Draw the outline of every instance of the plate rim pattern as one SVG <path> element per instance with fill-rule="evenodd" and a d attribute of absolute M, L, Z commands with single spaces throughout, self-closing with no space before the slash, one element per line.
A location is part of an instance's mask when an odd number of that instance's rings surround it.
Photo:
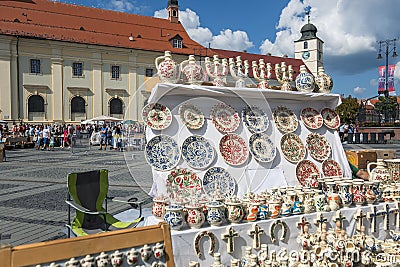
<path fill-rule="evenodd" d="M 201 170 L 208 168 L 213 162 L 215 158 L 215 154 L 216 154 L 215 150 L 210 141 L 204 137 L 199 135 L 189 135 L 183 142 L 181 148 L 181 155 L 184 160 L 191 168 Z M 211 159 L 207 164 L 202 167 L 193 165 L 188 161 L 185 155 L 185 151 L 183 147 L 184 147 L 185 143 L 188 139 L 194 139 L 192 138 L 198 139 L 202 139 L 203 141 L 208 143 L 212 151 L 212 155 Z"/>
<path fill-rule="evenodd" d="M 199 107 L 191 103 L 184 103 L 180 105 L 178 110 L 179 116 L 181 120 L 185 125 L 186 127 L 190 129 L 195 130 L 202 128 L 205 122 L 205 119 L 204 114 Z M 201 119 L 201 123 L 196 125 L 193 125 L 186 121 L 184 117 L 184 108 L 188 108 L 189 107 L 198 112 L 198 116 L 199 115 Z"/>
<path fill-rule="evenodd" d="M 286 133 L 281 137 L 280 144 L 281 150 L 283 155 L 286 160 L 292 163 L 294 163 L 296 164 L 305 158 L 306 154 L 306 147 L 299 136 L 293 133 Z M 282 148 L 282 140 L 289 138 L 287 137 L 290 136 L 294 136 L 294 139 L 297 139 L 301 145 L 303 153 L 301 154 L 303 154 L 302 158 L 296 161 L 297 160 L 292 160 L 284 151 Z"/>
<path fill-rule="evenodd" d="M 147 163 L 153 168 L 158 171 L 165 172 L 169 171 L 176 167 L 178 164 L 180 160 L 181 155 L 180 154 L 180 149 L 177 143 L 171 136 L 162 134 L 161 135 L 157 135 L 150 139 L 146 144 L 144 154 L 145 152 L 145 158 Z M 177 150 L 178 158 L 173 164 L 165 169 L 159 168 L 160 167 L 155 167 L 155 165 L 151 163 L 148 157 L 149 157 L 148 149 L 149 144 L 154 140 L 159 139 L 165 139 L 171 139 L 168 141 L 172 141 L 174 143 Z"/>
<path fill-rule="evenodd" d="M 324 123 L 323 121 L 324 121 L 322 116 L 319 111 L 312 107 L 305 107 L 307 108 L 303 108 L 300 113 L 300 117 L 306 127 L 313 130 L 317 130 L 317 129 L 321 128 Z M 305 111 L 306 110 L 312 110 L 314 112 L 315 110 L 315 116 L 319 117 L 321 118 L 321 122 L 319 125 L 318 122 L 314 128 L 311 123 L 310 125 L 308 121 L 303 114 Z"/>
<path fill-rule="evenodd" d="M 266 133 L 255 133 L 251 135 L 249 139 L 249 150 L 252 155 L 257 161 L 261 162 L 266 163 L 270 162 L 274 160 L 276 156 L 276 147 L 274 143 L 269 137 Z M 254 153 L 252 147 L 251 143 L 257 137 L 261 138 L 265 138 L 267 142 L 268 142 L 272 145 L 273 151 L 269 159 L 265 159 L 260 157 Z"/>
<path fill-rule="evenodd" d="M 246 162 L 249 156 L 249 149 L 247 146 L 246 142 L 242 137 L 237 134 L 233 133 L 228 133 L 221 137 L 221 138 L 219 142 L 219 150 L 221 155 L 225 162 L 226 163 L 233 166 L 239 166 Z M 236 163 L 230 161 L 230 159 L 223 155 L 225 155 L 226 154 L 221 151 L 222 145 L 222 141 L 228 137 L 231 136 L 238 140 L 242 140 L 240 141 L 243 145 L 242 152 L 244 151 L 245 155 L 242 156 L 242 160 L 240 162 Z"/>
<path fill-rule="evenodd" d="M 167 128 L 171 125 L 172 121 L 172 114 L 170 110 L 167 106 L 157 102 L 153 103 L 149 103 L 144 106 L 142 110 L 142 118 L 145 122 L 147 126 L 154 130 L 163 130 Z M 154 127 L 154 126 L 149 120 L 148 116 L 150 111 L 155 108 L 155 107 L 160 110 L 161 110 L 161 112 L 164 107 L 168 117 L 169 115 L 170 117 L 170 118 L 168 121 L 167 119 L 165 124 L 158 127 Z M 158 108 L 161 107 L 161 109 Z"/>

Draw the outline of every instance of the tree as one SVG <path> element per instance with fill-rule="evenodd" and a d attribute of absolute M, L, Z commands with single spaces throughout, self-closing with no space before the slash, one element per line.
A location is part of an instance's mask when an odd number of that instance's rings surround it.
<path fill-rule="evenodd" d="M 398 108 L 397 97 L 393 96 L 386 97 L 382 96 L 379 96 L 378 99 L 380 101 L 375 104 L 375 109 L 379 111 L 380 115 L 381 113 L 385 120 L 386 121 L 393 121 L 396 117 L 397 110 Z"/>
<path fill-rule="evenodd" d="M 337 112 L 341 120 L 341 122 L 349 124 L 352 123 L 356 123 L 359 111 L 360 106 L 357 100 L 357 98 L 353 98 L 350 94 L 347 98 L 343 97 L 342 98 L 342 103 L 336 108 L 336 112 Z"/>

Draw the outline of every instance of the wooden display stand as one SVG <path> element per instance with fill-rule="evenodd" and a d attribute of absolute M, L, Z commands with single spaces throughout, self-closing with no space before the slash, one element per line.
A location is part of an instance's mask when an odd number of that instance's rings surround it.
<path fill-rule="evenodd" d="M 154 244 L 158 242 L 164 242 L 165 254 L 162 261 L 169 267 L 174 266 L 171 237 L 169 225 L 165 223 L 160 223 L 157 225 L 103 233 L 81 237 L 31 244 L 13 247 L 9 246 L 0 247 L 0 267 L 10 267 L 44 265 L 49 265 L 54 262 L 59 264 L 64 267 L 64 263 L 72 258 L 79 259 L 84 258 L 86 254 L 95 257 L 102 252 L 106 252 L 109 256 L 117 250 L 124 253 L 132 248 L 135 248 L 140 251 L 140 247 L 146 244 Z M 129 266 L 124 255 L 124 260 L 122 266 Z M 144 266 L 151 266 L 151 262 L 149 264 Z"/>
<path fill-rule="evenodd" d="M 346 154 L 348 160 L 351 164 L 359 169 L 366 169 L 369 162 L 376 162 L 377 158 L 377 154 L 375 151 L 371 150 L 348 150 L 347 149 Z"/>

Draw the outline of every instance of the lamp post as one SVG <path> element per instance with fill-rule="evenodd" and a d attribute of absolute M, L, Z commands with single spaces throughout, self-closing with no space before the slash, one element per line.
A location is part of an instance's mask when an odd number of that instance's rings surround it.
<path fill-rule="evenodd" d="M 378 41 L 379 45 L 379 51 L 377 59 L 382 59 L 382 47 L 386 48 L 385 49 L 385 53 L 384 51 L 386 58 L 385 56 L 386 61 L 385 68 L 386 66 L 385 73 L 385 85 L 384 96 L 387 97 L 389 96 L 388 85 L 388 67 L 389 53 L 393 51 L 392 57 L 394 58 L 397 57 L 396 48 L 396 42 L 398 39 L 399 38 L 395 38 L 393 39 L 389 39 Z M 393 46 L 392 50 L 391 48 L 390 50 L 390 46 Z"/>

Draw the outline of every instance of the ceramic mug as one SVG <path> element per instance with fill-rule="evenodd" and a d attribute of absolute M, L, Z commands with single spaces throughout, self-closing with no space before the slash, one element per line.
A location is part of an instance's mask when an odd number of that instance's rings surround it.
<path fill-rule="evenodd" d="M 279 217 L 281 212 L 281 203 L 276 201 L 270 201 L 268 207 L 269 208 L 270 218 L 274 219 Z"/>
<path fill-rule="evenodd" d="M 65 263 L 65 267 L 78 267 L 79 265 L 79 261 L 74 258 L 71 258 L 70 260 Z"/>
<path fill-rule="evenodd" d="M 114 267 L 121 266 L 123 262 L 123 255 L 121 251 L 117 250 L 112 254 L 111 255 L 111 265 Z"/>
<path fill-rule="evenodd" d="M 156 244 L 153 248 L 154 257 L 157 259 L 159 259 L 163 257 L 165 253 L 164 248 L 164 244 L 160 243 L 156 243 Z"/>
<path fill-rule="evenodd" d="M 110 260 L 110 256 L 107 254 L 103 252 L 101 252 L 99 256 L 96 257 L 96 262 L 98 267 L 104 267 L 109 266 Z"/>
<path fill-rule="evenodd" d="M 140 249 L 140 252 L 141 258 L 143 262 L 147 262 L 150 258 L 152 254 L 152 250 L 151 247 L 146 244 Z"/>
<path fill-rule="evenodd" d="M 81 258 L 80 264 L 81 262 L 81 267 L 94 267 L 95 265 L 95 261 L 93 257 L 89 255 L 86 255 L 86 257 L 82 259 Z"/>
<path fill-rule="evenodd" d="M 131 250 L 126 253 L 127 263 L 130 265 L 134 265 L 138 262 L 139 258 L 139 253 L 140 255 L 139 251 L 134 248 L 131 249 Z"/>

